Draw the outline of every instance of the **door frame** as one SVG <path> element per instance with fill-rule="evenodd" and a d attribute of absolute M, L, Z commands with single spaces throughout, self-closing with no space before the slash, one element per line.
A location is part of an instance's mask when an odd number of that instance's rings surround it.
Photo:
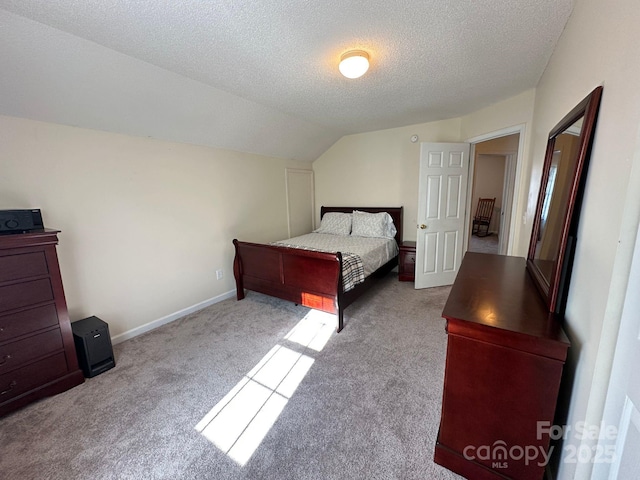
<path fill-rule="evenodd" d="M 499 254 L 507 255 L 508 242 L 511 237 L 510 233 L 511 219 L 513 211 L 513 204 L 515 181 L 515 171 L 517 164 L 518 153 L 505 155 L 505 169 L 503 185 L 503 198 L 500 221 L 499 248 Z M 510 202 L 504 202 L 504 198 L 510 199 Z M 505 245 L 505 236 L 507 242 Z"/>
<path fill-rule="evenodd" d="M 518 152 L 515 161 L 515 173 L 512 177 L 512 184 L 510 204 L 510 214 L 508 220 L 508 241 L 504 254 L 509 255 L 513 254 L 515 231 L 515 227 L 517 224 L 517 205 L 520 195 L 523 165 L 523 160 L 525 141 L 526 124 L 521 124 L 505 128 L 470 138 L 466 142 L 471 144 L 469 168 L 469 181 L 467 187 L 467 199 L 465 225 L 466 230 L 470 224 L 472 213 L 471 197 L 475 167 L 475 145 L 493 139 L 515 134 L 519 134 Z M 465 252 L 468 250 L 469 234 L 464 237 L 463 248 Z M 508 169 L 508 165 L 505 165 L 505 176 Z M 506 199 L 503 195 L 503 205 Z"/>

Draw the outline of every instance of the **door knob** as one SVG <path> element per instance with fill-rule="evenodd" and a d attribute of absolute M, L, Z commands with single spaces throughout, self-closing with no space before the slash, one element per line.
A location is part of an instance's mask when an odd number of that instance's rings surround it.
<path fill-rule="evenodd" d="M 423 224 L 422 224 L 418 227 L 421 229 L 426 229 L 427 227 L 427 225 Z"/>

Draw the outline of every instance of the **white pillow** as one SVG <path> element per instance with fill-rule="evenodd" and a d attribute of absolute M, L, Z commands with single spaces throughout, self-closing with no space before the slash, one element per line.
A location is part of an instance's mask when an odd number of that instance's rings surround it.
<path fill-rule="evenodd" d="M 384 238 L 394 238 L 397 232 L 392 218 L 387 212 L 371 213 L 354 210 L 352 214 L 352 228 L 351 235 L 356 236 Z"/>
<path fill-rule="evenodd" d="M 326 212 L 322 218 L 320 228 L 314 230 L 315 233 L 319 233 L 341 235 L 349 235 L 351 231 L 352 221 L 352 215 L 348 213 L 334 212 Z"/>
<path fill-rule="evenodd" d="M 385 212 L 387 219 L 387 223 L 386 228 L 385 237 L 391 238 L 395 238 L 396 234 L 397 234 L 397 230 L 394 224 L 393 219 L 389 213 Z"/>

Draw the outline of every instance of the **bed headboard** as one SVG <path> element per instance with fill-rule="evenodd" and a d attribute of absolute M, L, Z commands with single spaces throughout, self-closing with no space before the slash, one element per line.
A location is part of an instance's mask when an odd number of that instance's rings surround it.
<path fill-rule="evenodd" d="M 328 212 L 337 212 L 350 213 L 354 210 L 357 210 L 370 213 L 374 213 L 385 212 L 389 213 L 393 220 L 397 231 L 395 238 L 399 246 L 402 242 L 403 236 L 402 227 L 403 229 L 403 207 L 330 207 L 322 206 L 320 214 L 321 218 Z"/>

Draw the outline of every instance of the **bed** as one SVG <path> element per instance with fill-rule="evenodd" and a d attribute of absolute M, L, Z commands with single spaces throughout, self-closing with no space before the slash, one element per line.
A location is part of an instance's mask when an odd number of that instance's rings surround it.
<path fill-rule="evenodd" d="M 337 333 L 344 327 L 343 310 L 352 303 L 399 264 L 397 253 L 385 263 L 352 287 L 345 288 L 343 271 L 347 255 L 338 251 L 334 253 L 294 247 L 286 244 L 261 244 L 239 241 L 234 238 L 233 243 L 235 247 L 234 270 L 238 300 L 244 299 L 246 290 L 258 292 L 337 315 Z M 393 237 L 397 246 L 402 242 L 402 207 L 322 207 L 321 209 L 321 219 L 328 213 L 350 213 L 355 210 L 368 213 L 387 212 L 393 221 L 396 231 Z"/>

